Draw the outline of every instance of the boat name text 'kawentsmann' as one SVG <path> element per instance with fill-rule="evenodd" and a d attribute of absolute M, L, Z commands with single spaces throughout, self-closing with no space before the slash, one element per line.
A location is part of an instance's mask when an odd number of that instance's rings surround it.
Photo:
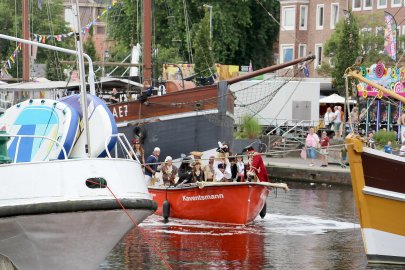
<path fill-rule="evenodd" d="M 183 195 L 183 201 L 195 201 L 206 200 L 223 199 L 224 197 L 224 195 L 222 194 L 218 194 L 214 195 L 210 195 L 200 196 L 201 195 L 195 196 L 189 196 Z"/>

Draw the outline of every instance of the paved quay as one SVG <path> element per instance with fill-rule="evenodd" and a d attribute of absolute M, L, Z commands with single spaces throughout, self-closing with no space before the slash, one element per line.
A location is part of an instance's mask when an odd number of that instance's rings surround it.
<path fill-rule="evenodd" d="M 315 166 L 309 166 L 310 161 L 295 157 L 275 158 L 263 157 L 264 162 L 266 165 L 269 176 L 273 179 L 287 180 L 330 184 L 351 185 L 351 179 L 349 167 L 341 168 L 340 164 L 330 164 L 326 167 L 321 167 L 321 160 L 315 160 Z"/>

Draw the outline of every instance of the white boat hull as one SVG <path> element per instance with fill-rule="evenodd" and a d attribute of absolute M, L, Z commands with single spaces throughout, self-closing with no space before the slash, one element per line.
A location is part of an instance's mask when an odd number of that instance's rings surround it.
<path fill-rule="evenodd" d="M 130 212 L 135 221 L 139 223 L 156 210 L 157 206 L 152 200 L 148 192 L 140 164 L 133 160 L 101 158 L 87 159 L 55 160 L 56 161 L 4 164 L 0 164 L 0 229 L 0 254 L 8 258 L 19 270 L 30 269 L 96 269 L 116 243 L 135 225 L 122 209 L 117 200 Z M 86 179 L 101 179 L 106 181 L 108 188 L 99 184 L 97 188 L 86 186 Z"/>
<path fill-rule="evenodd" d="M 366 228 L 362 230 L 363 238 L 366 251 L 369 262 L 376 263 L 396 263 L 405 264 L 405 236 L 390 233 L 374 229 Z"/>
<path fill-rule="evenodd" d="M 0 241 L 0 253 L 9 258 L 18 269 L 50 269 L 69 270 L 73 269 L 80 270 L 96 269 L 115 245 L 134 225 L 123 210 L 110 210 L 108 211 L 92 211 L 56 214 L 36 215 L 29 215 L 0 219 L 1 236 Z M 138 224 L 150 214 L 152 210 L 129 210 L 130 214 Z"/>

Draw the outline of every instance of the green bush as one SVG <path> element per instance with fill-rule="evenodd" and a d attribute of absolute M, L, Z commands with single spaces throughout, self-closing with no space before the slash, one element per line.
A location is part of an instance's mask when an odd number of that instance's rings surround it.
<path fill-rule="evenodd" d="M 394 147 L 394 145 L 397 139 L 397 133 L 394 131 L 389 131 L 381 130 L 374 134 L 374 138 L 377 144 L 381 146 L 382 146 L 386 145 L 388 141 L 391 141 Z"/>
<path fill-rule="evenodd" d="M 238 139 L 247 139 L 245 138 L 251 139 L 255 139 L 260 135 L 261 135 L 262 130 L 257 119 L 257 118 L 249 116 L 250 115 L 246 115 L 242 117 L 241 131 L 236 133 L 235 136 Z"/>

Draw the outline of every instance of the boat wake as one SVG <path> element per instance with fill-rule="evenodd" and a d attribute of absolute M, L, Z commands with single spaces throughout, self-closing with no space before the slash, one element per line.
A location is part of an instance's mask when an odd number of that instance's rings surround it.
<path fill-rule="evenodd" d="M 350 222 L 334 220 L 330 219 L 324 219 L 320 217 L 304 215 L 296 215 L 292 216 L 280 214 L 269 214 L 262 220 L 258 219 L 254 220 L 259 224 L 263 224 L 266 229 L 271 232 L 276 233 L 288 235 L 297 235 L 320 234 L 324 234 L 331 231 L 342 230 L 355 229 L 360 228 L 358 224 Z"/>
<path fill-rule="evenodd" d="M 350 222 L 327 219 L 323 219 L 315 216 L 299 215 L 294 216 L 279 214 L 267 214 L 263 220 L 259 216 L 253 224 L 245 226 L 243 225 L 236 225 L 220 224 L 212 222 L 189 220 L 172 219 L 166 224 L 162 223 L 163 218 L 156 215 L 152 215 L 139 225 L 145 229 L 149 229 L 153 227 L 153 232 L 163 232 L 169 234 L 200 235 L 211 235 L 220 236 L 242 234 L 258 234 L 265 235 L 274 233 L 288 235 L 303 235 L 324 234 L 331 231 L 355 229 L 359 228 L 358 224 Z"/>

